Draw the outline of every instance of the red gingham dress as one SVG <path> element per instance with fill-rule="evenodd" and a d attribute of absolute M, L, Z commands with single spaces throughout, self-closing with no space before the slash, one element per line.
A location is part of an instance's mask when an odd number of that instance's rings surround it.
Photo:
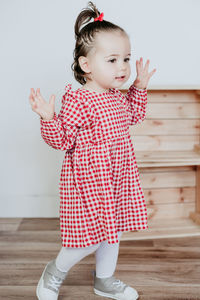
<path fill-rule="evenodd" d="M 47 121 L 40 118 L 41 134 L 45 142 L 55 149 L 66 151 L 62 166 L 59 185 L 60 203 L 60 228 L 63 247 L 72 247 L 76 248 L 85 247 L 107 240 L 109 244 L 119 242 L 117 232 L 121 232 L 147 229 L 147 209 L 141 184 L 133 145 L 129 131 L 129 126 L 141 123 L 146 118 L 147 90 L 139 89 L 131 85 L 126 95 L 122 94 L 118 89 L 113 88 L 106 92 L 99 93 L 80 88 L 75 91 L 71 89 L 71 84 L 67 84 L 65 88 L 66 91 L 62 98 L 62 106 L 59 114 L 54 113 L 53 119 Z"/>

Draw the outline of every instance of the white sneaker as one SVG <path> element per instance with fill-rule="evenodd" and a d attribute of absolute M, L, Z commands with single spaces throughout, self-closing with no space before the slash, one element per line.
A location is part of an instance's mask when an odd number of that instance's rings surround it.
<path fill-rule="evenodd" d="M 134 300 L 138 299 L 139 296 L 137 290 L 129 286 L 122 281 L 118 279 L 117 279 L 113 276 L 105 278 L 100 278 L 96 277 L 96 272 L 97 271 L 93 270 L 94 284 L 94 290 L 95 294 L 106 297 L 119 300 Z"/>
<path fill-rule="evenodd" d="M 36 291 L 37 298 L 40 300 L 57 300 L 58 298 L 59 290 L 68 273 L 69 272 L 62 272 L 58 269 L 57 268 L 55 263 L 55 259 L 51 261 L 46 265 L 46 266 L 38 283 Z"/>

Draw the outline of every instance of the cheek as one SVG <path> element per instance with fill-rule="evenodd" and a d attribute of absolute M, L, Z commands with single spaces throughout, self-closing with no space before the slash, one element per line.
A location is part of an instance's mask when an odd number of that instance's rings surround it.
<path fill-rule="evenodd" d="M 114 74 L 116 70 L 116 65 L 111 63 L 108 63 L 104 65 L 104 69 L 108 72 L 106 73 L 113 74 Z"/>
<path fill-rule="evenodd" d="M 103 63 L 98 63 L 98 66 L 97 64 L 95 69 L 98 74 L 100 74 L 104 73 L 107 69 L 106 67 L 107 67 L 105 63 L 101 62 Z"/>
<path fill-rule="evenodd" d="M 113 68 L 109 66 L 108 62 L 107 64 L 105 63 L 103 63 L 100 68 L 100 72 L 104 74 L 105 77 L 107 75 L 113 73 Z"/>
<path fill-rule="evenodd" d="M 131 73 L 131 71 L 130 64 L 127 69 L 127 75 L 130 75 Z"/>

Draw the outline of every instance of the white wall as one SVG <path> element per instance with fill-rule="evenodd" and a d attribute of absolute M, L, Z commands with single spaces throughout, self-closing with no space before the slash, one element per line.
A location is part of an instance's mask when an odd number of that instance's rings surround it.
<path fill-rule="evenodd" d="M 31 87 L 35 88 L 40 87 L 42 93 L 47 100 L 51 94 L 56 94 L 56 111 L 59 111 L 61 98 L 66 83 L 72 83 L 74 89 L 81 86 L 74 80 L 71 69 L 74 45 L 74 22 L 81 9 L 87 6 L 88 1 L 78 0 L 73 1 L 61 0 L 0 0 L 0 25 L 1 43 L 0 52 L 1 106 L 0 131 L 1 129 L 0 217 L 57 217 L 59 213 L 59 193 L 58 186 L 61 166 L 64 153 L 49 147 L 41 138 L 39 118 L 31 109 L 28 98 Z M 104 18 L 121 26 L 126 30 L 130 37 L 132 46 L 132 75 L 124 89 L 128 87 L 133 81 L 135 77 L 135 62 L 141 55 L 145 60 L 150 58 L 150 70 L 156 67 L 157 71 L 149 84 L 149 88 L 165 86 L 191 86 L 200 87 L 200 62 L 199 58 L 200 48 L 200 37 L 199 33 L 200 23 L 199 13 L 200 9 L 200 1 L 196 0 L 142 0 L 138 1 L 124 0 L 96 0 L 96 4 L 99 10 L 104 12 Z"/>

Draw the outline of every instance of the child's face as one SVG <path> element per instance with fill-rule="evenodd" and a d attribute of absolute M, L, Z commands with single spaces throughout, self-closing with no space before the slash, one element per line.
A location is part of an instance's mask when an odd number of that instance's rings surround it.
<path fill-rule="evenodd" d="M 95 40 L 95 46 L 90 52 L 87 57 L 88 59 L 88 67 L 90 72 L 90 77 L 93 81 L 87 81 L 87 84 L 93 85 L 97 89 L 120 88 L 129 78 L 131 73 L 129 60 L 131 53 L 131 47 L 129 39 L 126 35 L 118 32 L 113 32 L 109 33 L 97 33 Z M 120 78 L 121 76 L 125 76 L 122 79 Z"/>

